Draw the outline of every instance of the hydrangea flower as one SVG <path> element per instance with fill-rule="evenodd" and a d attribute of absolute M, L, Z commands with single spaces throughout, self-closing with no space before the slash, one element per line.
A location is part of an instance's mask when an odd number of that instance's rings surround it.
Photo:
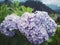
<path fill-rule="evenodd" d="M 37 45 L 38 45 L 49 39 L 50 36 L 54 35 L 54 32 L 55 34 L 57 24 L 55 23 L 53 19 L 50 18 L 47 12 L 41 11 L 37 11 L 33 13 L 29 13 L 27 12 L 22 15 L 18 24 L 19 31 L 24 35 L 27 37 L 28 41 L 29 41 L 34 44 Z"/>
<path fill-rule="evenodd" d="M 3 21 L 0 25 L 0 32 L 5 35 L 8 36 L 14 36 L 15 34 L 15 30 L 18 29 L 17 24 L 20 19 L 20 17 L 14 14 L 10 14 L 12 15 L 7 15 L 9 16 L 5 17 L 5 21 L 4 19 Z"/>
<path fill-rule="evenodd" d="M 0 25 L 0 32 L 5 35 L 8 36 L 14 36 L 15 34 L 15 30 L 18 29 L 19 29 L 20 32 L 27 37 L 28 41 L 29 41 L 34 44 L 37 45 L 38 45 L 49 39 L 49 37 L 55 34 L 56 29 L 57 25 L 54 20 L 50 18 L 47 12 L 41 11 L 37 11 L 33 13 L 29 13 L 27 12 L 25 13 L 20 17 L 14 14 L 8 15 L 5 19 Z"/>

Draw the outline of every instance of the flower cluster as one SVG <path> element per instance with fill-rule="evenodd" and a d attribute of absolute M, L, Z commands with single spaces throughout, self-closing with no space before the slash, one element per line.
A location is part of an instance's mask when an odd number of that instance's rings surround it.
<path fill-rule="evenodd" d="M 5 19 L 0 25 L 0 29 L 1 33 L 7 36 L 14 36 L 15 34 L 15 30 L 18 29 L 17 24 L 20 19 L 20 17 L 14 14 L 10 14 L 12 15 L 8 15 Z"/>
<path fill-rule="evenodd" d="M 57 26 L 55 22 L 49 17 L 47 12 L 41 11 L 37 11 L 33 13 L 25 13 L 22 15 L 18 24 L 19 31 L 24 35 L 27 37 L 28 41 L 31 41 L 29 42 L 36 44 L 34 45 L 38 45 L 42 43 L 47 40 L 48 40 L 48 38 L 54 34 L 56 30 L 56 26 Z"/>
<path fill-rule="evenodd" d="M 54 35 L 54 34 L 56 30 L 57 25 L 54 21 L 54 20 L 50 18 L 47 12 L 41 11 L 37 11 L 33 13 L 27 13 L 29 12 L 24 13 L 21 17 L 17 16 L 14 14 L 7 16 L 4 21 L 0 24 L 0 29 L 1 33 L 5 34 L 7 36 L 14 36 L 15 34 L 15 30 L 18 29 L 19 29 L 20 32 L 24 35 L 25 35 L 29 42 L 34 43 L 32 44 L 38 45 L 49 39 L 50 36 Z"/>

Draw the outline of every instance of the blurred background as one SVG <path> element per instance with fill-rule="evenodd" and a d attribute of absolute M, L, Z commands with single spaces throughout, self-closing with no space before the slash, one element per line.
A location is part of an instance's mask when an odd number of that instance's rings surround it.
<path fill-rule="evenodd" d="M 13 12 L 17 13 L 18 15 L 24 13 L 25 12 L 27 7 L 31 7 L 29 8 L 28 9 L 29 12 L 33 12 L 36 11 L 36 10 L 40 11 L 44 11 L 48 12 L 49 16 L 54 20 L 55 20 L 58 25 L 60 25 L 60 1 L 58 0 L 0 0 L 0 24 L 2 22 L 4 18 L 7 14 L 11 14 Z M 6 37 L 5 35 L 1 34 L 0 35 L 0 45 L 34 45 L 29 42 L 27 40 L 24 35 L 23 37 L 22 34 L 19 33 L 19 31 L 17 31 L 15 36 L 13 37 Z M 57 30 L 55 36 L 51 37 L 51 39 L 50 39 L 46 42 L 40 45 L 60 45 L 60 27 L 57 27 Z M 21 5 L 23 10 L 24 9 L 24 11 L 22 12 L 19 10 L 20 8 Z M 20 3 L 14 3 L 18 1 Z M 19 4 L 19 5 L 18 6 L 18 4 Z M 22 7 L 22 5 L 23 5 L 23 6 Z M 24 6 L 25 6 L 26 7 L 24 7 Z M 11 9 L 11 7 L 12 7 L 12 8 Z M 31 10 L 31 8 L 32 8 L 32 9 Z M 32 10 L 33 8 L 33 11 Z M 5 16 L 2 16 L 3 15 Z"/>

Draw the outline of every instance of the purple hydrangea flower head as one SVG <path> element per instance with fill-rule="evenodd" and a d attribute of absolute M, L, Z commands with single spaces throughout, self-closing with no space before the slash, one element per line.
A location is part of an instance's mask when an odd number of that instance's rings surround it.
<path fill-rule="evenodd" d="M 33 13 L 27 13 L 29 12 L 24 13 L 20 18 L 20 20 L 18 24 L 19 31 L 24 35 L 27 37 L 28 41 L 29 41 L 34 44 L 37 45 L 38 45 L 49 39 L 50 36 L 54 35 L 54 32 L 55 34 L 57 24 L 55 23 L 53 19 L 50 18 L 47 12 L 41 11 L 37 11 Z"/>
<path fill-rule="evenodd" d="M 14 36 L 15 35 L 15 31 L 14 30 L 18 29 L 17 24 L 20 19 L 20 17 L 14 14 L 13 14 L 6 16 L 4 21 L 3 19 L 3 21 L 0 25 L 0 29 L 1 33 L 7 36 Z"/>

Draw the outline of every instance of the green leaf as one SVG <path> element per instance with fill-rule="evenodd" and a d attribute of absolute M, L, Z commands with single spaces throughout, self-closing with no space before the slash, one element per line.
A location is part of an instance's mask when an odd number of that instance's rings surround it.
<path fill-rule="evenodd" d="M 25 12 L 27 11 L 27 8 L 25 6 L 21 6 L 22 11 Z"/>
<path fill-rule="evenodd" d="M 46 41 L 49 43 L 51 43 L 53 41 L 52 38 L 50 38 Z"/>
<path fill-rule="evenodd" d="M 2 4 L 0 7 L 0 24 L 2 22 L 7 15 L 12 13 L 9 9 L 9 8 L 6 4 Z"/>
<path fill-rule="evenodd" d="M 27 8 L 27 12 L 31 12 L 30 13 L 34 10 L 32 8 L 28 7 Z"/>

